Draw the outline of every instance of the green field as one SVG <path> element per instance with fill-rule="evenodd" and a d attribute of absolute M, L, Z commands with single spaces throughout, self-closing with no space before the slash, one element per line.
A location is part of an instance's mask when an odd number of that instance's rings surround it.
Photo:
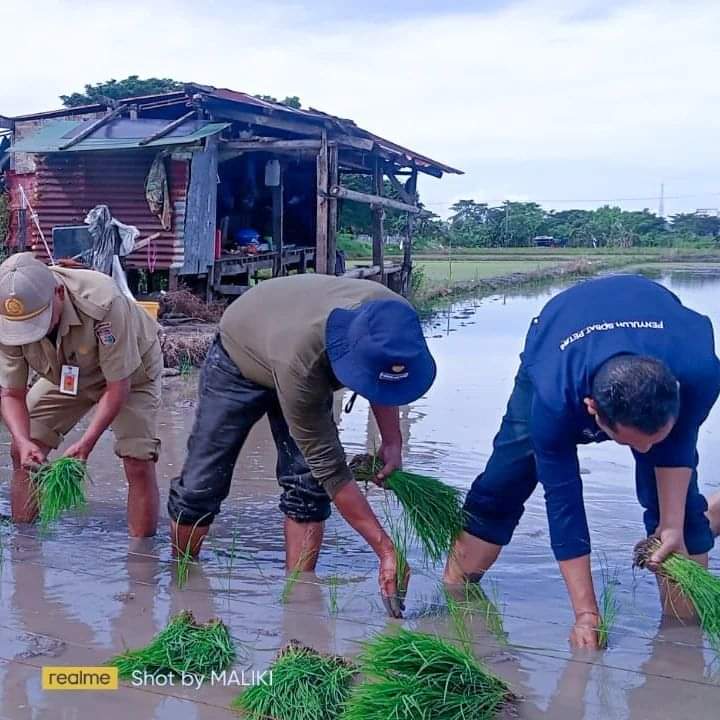
<path fill-rule="evenodd" d="M 464 259 L 451 261 L 439 259 L 415 259 L 414 267 L 422 270 L 427 282 L 431 285 L 447 285 L 477 281 L 487 278 L 508 275 L 516 273 L 525 273 L 545 269 L 563 264 L 564 260 L 545 258 L 536 260 L 507 258 L 509 259 L 476 259 L 468 260 Z"/>

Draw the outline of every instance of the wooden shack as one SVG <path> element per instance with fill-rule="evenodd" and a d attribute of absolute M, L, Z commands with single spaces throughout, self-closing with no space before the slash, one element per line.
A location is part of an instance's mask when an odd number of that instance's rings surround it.
<path fill-rule="evenodd" d="M 296 109 L 239 92 L 192 84 L 181 91 L 3 119 L 13 138 L 5 180 L 10 194 L 10 246 L 17 250 L 31 248 L 42 257 L 52 250 L 53 229 L 82 224 L 88 211 L 98 204 L 108 205 L 115 219 L 141 229 L 139 248 L 125 259 L 127 268 L 147 271 L 172 289 L 180 281 L 211 296 L 240 294 L 260 270 L 276 276 L 294 272 L 344 273 L 381 280 L 400 292 L 407 291 L 412 265 L 411 247 L 414 221 L 422 211 L 418 203 L 417 182 L 420 172 L 437 178 L 460 171 L 359 128 L 354 122 L 314 110 Z M 368 204 L 372 211 L 373 263 L 346 271 L 336 251 L 339 206 L 347 202 Z M 389 208 L 406 214 L 402 261 L 388 262 L 385 257 L 384 214 Z M 349 175 L 369 177 L 370 193 L 351 189 L 342 181 Z"/>

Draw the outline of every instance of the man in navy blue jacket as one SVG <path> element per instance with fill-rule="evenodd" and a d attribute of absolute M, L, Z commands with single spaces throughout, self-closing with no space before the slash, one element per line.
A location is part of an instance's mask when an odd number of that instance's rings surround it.
<path fill-rule="evenodd" d="M 444 580 L 451 585 L 478 578 L 496 561 L 502 546 L 508 544 L 524 510 L 524 505 L 539 481 L 545 493 L 552 547 L 566 582 L 576 619 L 570 642 L 577 647 L 597 647 L 598 607 L 591 576 L 590 542 L 576 445 L 611 440 L 630 447 L 635 457 L 637 496 L 643 508 L 647 533 L 661 538 L 662 546 L 651 559 L 655 565 L 673 551 L 686 554 L 707 565 L 707 555 L 720 529 L 720 493 L 708 504 L 697 486 L 697 433 L 720 394 L 720 361 L 716 356 L 711 320 L 683 306 L 675 295 L 660 285 L 638 276 L 616 276 L 582 283 L 554 297 L 531 324 L 515 386 L 485 471 L 476 478 L 466 500 L 467 525 L 448 561 Z"/>

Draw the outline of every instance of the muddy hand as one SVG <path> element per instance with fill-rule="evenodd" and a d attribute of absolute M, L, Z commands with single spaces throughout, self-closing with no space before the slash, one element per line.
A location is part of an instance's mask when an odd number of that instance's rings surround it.
<path fill-rule="evenodd" d="M 394 552 L 383 555 L 380 560 L 380 565 L 379 582 L 382 601 L 389 616 L 398 619 L 402 618 L 405 610 L 405 597 L 410 573 L 408 568 L 400 590 L 398 589 L 396 579 L 396 560 L 395 560 Z"/>
<path fill-rule="evenodd" d="M 46 456 L 41 448 L 31 441 L 26 441 L 19 445 L 18 450 L 21 467 L 26 470 L 31 471 L 37 470 L 46 460 Z"/>
<path fill-rule="evenodd" d="M 684 533 L 682 529 L 667 528 L 657 530 L 654 537 L 661 541 L 661 545 L 652 554 L 648 561 L 647 566 L 652 572 L 657 572 L 663 561 L 673 553 L 681 555 L 688 556 L 688 551 L 684 539 Z"/>
<path fill-rule="evenodd" d="M 383 443 L 378 453 L 379 458 L 383 461 L 384 465 L 377 473 L 373 481 L 380 487 L 383 487 L 386 479 L 396 470 L 402 468 L 402 445 L 395 443 Z"/>
<path fill-rule="evenodd" d="M 575 624 L 570 635 L 569 642 L 572 648 L 577 649 L 584 649 L 599 650 L 599 642 L 597 628 L 600 618 L 599 614 L 592 612 L 584 612 L 577 616 Z"/>

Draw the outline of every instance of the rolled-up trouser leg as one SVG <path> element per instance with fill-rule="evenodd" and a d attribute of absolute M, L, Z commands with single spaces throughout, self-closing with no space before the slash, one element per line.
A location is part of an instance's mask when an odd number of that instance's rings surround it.
<path fill-rule="evenodd" d="M 714 543 L 714 539 L 709 520 L 706 514 L 708 507 L 707 501 L 699 489 L 697 470 L 694 467 L 686 501 L 684 532 L 685 544 L 690 555 L 702 555 L 712 549 Z M 638 500 L 644 509 L 644 522 L 648 536 L 652 534 L 657 530 L 660 520 L 659 502 L 655 469 L 641 454 L 635 453 L 636 465 L 636 488 Z"/>
<path fill-rule="evenodd" d="M 530 409 L 533 391 L 530 381 L 521 366 L 499 431 L 494 440 L 493 451 L 484 471 L 474 480 L 465 502 L 466 521 L 465 530 L 470 534 L 492 544 L 504 546 L 508 544 L 524 511 L 524 504 L 537 486 L 536 464 L 529 431 Z"/>
<path fill-rule="evenodd" d="M 280 510 L 289 518 L 301 523 L 326 521 L 331 513 L 331 502 L 327 493 L 315 480 L 302 454 L 291 436 L 275 394 L 268 405 L 268 416 L 278 456 L 276 470 L 278 482 L 283 491 L 279 503 Z"/>
<path fill-rule="evenodd" d="M 221 503 L 228 495 L 233 471 L 240 451 L 252 427 L 266 413 L 273 391 L 246 380 L 222 347 L 220 340 L 216 339 L 204 363 L 199 384 L 199 400 L 194 425 L 188 441 L 188 451 L 181 475 L 172 481 L 168 503 L 168 511 L 172 519 L 182 524 L 209 525 L 219 511 Z"/>

